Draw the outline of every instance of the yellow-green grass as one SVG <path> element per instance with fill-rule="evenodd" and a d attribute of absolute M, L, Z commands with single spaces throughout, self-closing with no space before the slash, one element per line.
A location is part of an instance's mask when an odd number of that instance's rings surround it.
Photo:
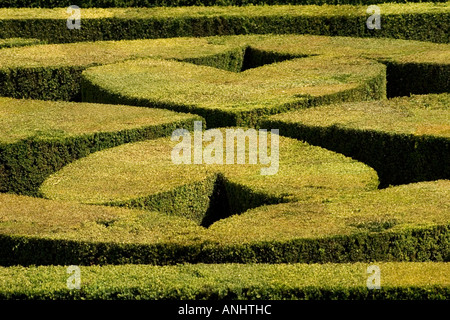
<path fill-rule="evenodd" d="M 6 144 L 15 143 L 27 139 L 35 139 L 39 140 L 57 138 L 77 137 L 101 132 L 110 133 L 161 125 L 185 123 L 199 119 L 199 117 L 165 110 L 142 108 L 129 106 L 66 102 L 31 100 L 0 97 L 0 143 Z"/>
<path fill-rule="evenodd" d="M 138 300 L 143 299 L 155 300 L 176 299 L 190 300 L 245 299 L 312 299 L 316 300 L 347 299 L 409 299 L 417 300 L 430 299 L 448 299 L 450 283 L 448 275 L 449 263 L 402 263 L 374 262 L 370 263 L 336 264 L 206 264 L 166 266 L 132 265 L 110 266 L 80 266 L 80 289 L 69 289 L 67 285 L 68 277 L 67 266 L 0 267 L 0 299 L 93 299 L 97 300 L 124 299 Z M 380 289 L 368 290 L 367 285 L 367 269 L 371 264 L 380 268 Z"/>
<path fill-rule="evenodd" d="M 316 98 L 354 92 L 363 92 L 367 95 L 366 99 L 384 97 L 383 83 L 378 83 L 376 79 L 385 79 L 385 69 L 383 65 L 368 60 L 339 58 L 311 57 L 296 59 L 267 65 L 237 73 L 210 67 L 172 61 L 151 59 L 130 61 L 88 69 L 83 74 L 84 79 L 92 86 L 99 87 L 111 95 L 117 96 L 120 102 L 122 97 L 127 100 L 136 101 L 142 100 L 144 105 L 152 105 L 199 113 L 209 120 L 203 113 L 209 110 L 219 110 L 223 112 L 242 112 L 267 109 L 266 113 L 284 104 L 301 105 L 305 97 Z M 377 85 L 381 86 L 370 92 L 369 88 Z"/>
<path fill-rule="evenodd" d="M 93 154 L 64 168 L 45 181 L 40 190 L 46 198 L 81 202 L 92 204 L 123 203 L 158 196 L 187 186 L 201 183 L 220 173 L 229 184 L 238 185 L 248 192 L 265 195 L 269 198 L 281 201 L 301 201 L 322 200 L 335 197 L 341 194 L 359 192 L 376 188 L 378 184 L 377 176 L 374 170 L 349 158 L 293 139 L 280 137 L 279 144 L 279 164 L 277 168 L 275 156 L 271 154 L 273 135 L 267 138 L 268 152 L 272 159 L 270 164 L 261 164 L 261 157 L 256 164 L 250 164 L 248 141 L 245 146 L 246 157 L 245 164 L 237 164 L 237 140 L 233 141 L 234 150 L 228 146 L 227 135 L 237 127 L 218 130 L 223 135 L 223 151 L 222 164 L 194 164 L 190 155 L 188 164 L 175 164 L 172 159 L 172 151 L 178 142 L 165 138 L 125 145 Z M 261 175 L 261 168 L 268 168 L 272 166 L 274 175 Z M 212 154 L 205 147 L 215 147 L 211 142 L 203 142 L 204 154 Z M 234 154 L 233 164 L 226 164 L 227 153 Z M 193 138 L 189 143 L 193 155 L 197 146 Z M 208 188 L 197 191 L 201 197 L 206 197 Z M 161 211 L 170 210 L 159 205 L 155 204 Z M 179 201 L 189 202 L 188 198 Z M 174 203 L 173 206 L 180 206 L 180 203 Z M 231 198 L 230 202 L 239 200 Z M 261 151 L 258 146 L 257 155 Z"/>
<path fill-rule="evenodd" d="M 428 135 L 442 137 L 450 137 L 450 94 L 445 93 L 437 95 L 432 94 L 428 95 L 417 95 L 410 97 L 395 98 L 387 100 L 338 104 L 325 105 L 271 116 L 269 119 L 275 121 L 282 121 L 288 123 L 298 123 L 307 126 L 314 126 L 323 127 L 336 126 L 349 129 L 358 130 L 370 130 L 396 134 L 421 135 Z"/>
<path fill-rule="evenodd" d="M 450 204 L 449 199 L 450 181 L 442 180 L 400 186 L 348 195 L 322 202 L 285 203 L 260 207 L 217 221 L 207 229 L 189 219 L 157 212 L 111 207 L 87 205 L 71 202 L 33 198 L 9 194 L 0 194 L 0 225 L 2 265 L 57 264 L 111 264 L 136 263 L 169 264 L 184 262 L 206 262 L 210 263 L 231 262 L 341 262 L 378 260 L 393 261 L 446 261 L 450 258 L 449 239 Z"/>
<path fill-rule="evenodd" d="M 200 6 L 178 7 L 174 8 L 168 7 L 140 8 L 82 8 L 82 19 L 101 19 L 109 18 L 132 19 L 159 18 L 202 17 L 235 16 L 261 17 L 290 15 L 295 16 L 368 16 L 366 12 L 367 6 L 359 5 L 293 5 L 253 6 Z M 0 11 L 0 20 L 21 19 L 52 19 L 67 20 L 69 15 L 66 8 L 2 8 Z M 409 14 L 428 13 L 448 13 L 450 10 L 448 3 L 435 3 L 427 2 L 425 3 L 390 3 L 376 4 L 381 8 L 383 15 L 393 15 L 405 13 Z"/>

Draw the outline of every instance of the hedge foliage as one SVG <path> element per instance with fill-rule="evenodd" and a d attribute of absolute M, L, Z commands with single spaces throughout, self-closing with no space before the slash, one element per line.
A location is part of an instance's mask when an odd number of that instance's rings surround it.
<path fill-rule="evenodd" d="M 384 65 L 371 61 L 354 58 L 350 63 L 346 58 L 317 56 L 290 60 L 244 71 L 240 73 L 225 72 L 219 69 L 180 62 L 150 59 L 140 60 L 132 60 L 121 63 L 91 68 L 82 73 L 82 101 L 134 105 L 168 109 L 181 112 L 188 112 L 201 115 L 210 127 L 255 125 L 255 120 L 264 115 L 278 113 L 290 109 L 301 108 L 313 103 L 383 99 L 386 95 L 385 83 L 386 73 Z"/>
<path fill-rule="evenodd" d="M 385 79 L 374 79 L 366 88 L 361 87 L 359 91 L 342 92 L 336 96 L 330 96 L 328 101 L 315 101 L 314 103 L 328 102 L 353 99 L 379 99 L 387 91 L 389 96 L 401 94 L 418 93 L 439 93 L 448 90 L 449 69 L 446 55 L 449 49 L 447 44 L 438 44 L 410 41 L 386 39 L 361 39 L 338 37 L 304 36 L 264 36 L 245 36 L 198 38 L 186 38 L 103 42 L 34 46 L 19 48 L 2 49 L 0 57 L 0 95 L 18 98 L 25 98 L 80 101 L 82 95 L 80 75 L 82 71 L 91 66 L 109 64 L 131 59 L 146 58 L 172 59 L 211 66 L 230 71 L 244 71 L 243 73 L 255 73 L 255 69 L 249 68 L 275 62 L 288 63 L 287 59 L 305 57 L 306 61 L 324 61 L 335 56 L 349 57 L 350 54 L 359 60 L 363 57 L 369 59 L 375 59 L 387 65 L 386 76 L 388 82 L 385 90 Z M 216 110 L 217 118 L 222 119 L 222 125 L 235 125 L 238 119 L 244 116 L 238 112 L 227 113 Z M 266 114 L 268 111 L 267 107 L 254 110 L 253 118 Z M 288 103 L 280 103 L 277 112 L 295 107 Z M 295 99 L 302 105 L 308 105 L 312 103 L 307 97 Z M 343 75 L 333 80 L 346 83 Z M 98 92 L 101 88 L 96 87 L 91 89 Z M 104 92 L 106 98 L 112 94 Z M 405 81 L 413 77 L 415 81 Z M 317 55 L 323 57 L 311 57 Z"/>
<path fill-rule="evenodd" d="M 381 4 L 382 30 L 366 29 L 367 5 L 379 3 L 365 0 L 329 0 L 339 6 L 213 6 L 209 1 L 134 1 L 137 6 L 191 5 L 187 8 L 87 9 L 94 1 L 82 1 L 82 30 L 67 30 L 66 1 L 6 0 L 1 6 L 62 6 L 55 9 L 0 9 L 0 48 L 0 94 L 16 98 L 109 102 L 196 112 L 198 116 L 184 115 L 162 110 L 106 105 L 60 103 L 0 98 L 0 191 L 81 201 L 109 206 L 90 205 L 0 193 L 0 265 L 82 265 L 82 290 L 67 290 L 65 266 L 0 268 L 0 299 L 443 299 L 449 298 L 448 263 L 450 257 L 449 180 L 437 180 L 375 190 L 378 180 L 374 170 L 355 160 L 362 160 L 379 171 L 382 186 L 449 177 L 448 94 L 404 99 L 383 100 L 401 95 L 449 92 L 448 42 L 449 5 L 435 3 Z M 207 119 L 208 126 L 243 125 L 277 127 L 286 135 L 323 145 L 355 159 L 283 137 L 279 176 L 260 176 L 258 166 L 216 168 L 200 166 L 182 166 L 175 171 L 166 166 L 172 146 L 165 137 L 178 127 L 192 129 L 192 121 Z M 418 261 L 422 263 L 377 263 L 382 269 L 382 290 L 366 290 L 366 265 L 347 262 Z M 267 115 L 318 105 L 322 106 L 262 121 Z M 128 0 L 96 1 L 96 6 L 129 6 Z M 223 1 L 215 5 L 243 5 L 262 1 Z M 197 37 L 125 41 L 140 38 L 162 38 L 177 36 Z M 201 36 L 249 34 L 259 35 L 197 38 Z M 301 3 L 322 4 L 328 0 L 305 0 Z M 342 105 L 336 103 L 364 100 L 378 100 Z M 148 87 L 141 85 L 149 79 L 158 80 Z M 310 36 L 279 35 L 292 33 L 314 34 Z M 283 4 L 292 2 L 271 0 L 268 4 Z M 130 263 L 142 265 L 91 266 Z M 180 265 L 159 267 L 141 264 Z M 340 35 L 367 37 L 346 39 Z M 303 265 L 298 262 L 323 264 Z"/>
<path fill-rule="evenodd" d="M 284 135 L 300 139 L 346 155 L 363 162 L 374 168 L 380 177 L 381 186 L 431 180 L 450 178 L 450 128 L 448 119 L 450 118 L 450 94 L 446 94 L 405 97 L 375 102 L 366 102 L 350 103 L 318 107 L 276 115 L 262 122 L 262 127 L 279 128 Z"/>
<path fill-rule="evenodd" d="M 119 266 L 92 266 L 80 267 L 81 285 L 80 290 L 67 288 L 67 266 L 14 267 L 0 268 L 0 299 L 79 300 L 107 300 L 138 299 L 161 300 L 173 299 L 180 300 L 269 300 L 300 299 L 327 300 L 331 299 L 360 300 L 448 300 L 450 296 L 448 277 L 448 263 L 400 263 L 372 262 L 380 268 L 381 282 L 381 289 L 369 290 L 366 285 L 368 275 L 366 271 L 369 264 L 364 263 L 344 264 L 281 264 L 277 265 L 255 264 L 240 265 L 236 264 L 207 265 L 203 264 L 170 266 L 127 265 Z"/>
<path fill-rule="evenodd" d="M 291 263 L 302 262 L 311 263 L 373 261 L 450 261 L 449 191 L 449 180 L 442 180 L 387 188 L 320 202 L 294 202 L 264 206 L 215 222 L 206 229 L 190 219 L 155 212 L 100 206 L 95 206 L 5 194 L 1 194 L 0 231 L 0 265 L 24 265 L 77 264 L 82 265 L 138 263 L 142 264 L 211 263 Z"/>
<path fill-rule="evenodd" d="M 19 100 L 7 98 L 0 98 L 0 170 L 0 191 L 32 195 L 38 195 L 38 189 L 41 184 L 48 176 L 74 160 L 84 157 L 93 152 L 127 143 L 169 135 L 180 126 L 191 128 L 194 120 L 201 120 L 198 116 L 179 114 L 163 110 L 153 110 L 134 107 L 45 101 Z"/>
<path fill-rule="evenodd" d="M 193 36 L 200 37 L 216 35 L 251 34 L 316 34 L 332 36 L 387 37 L 448 43 L 449 3 L 417 3 L 397 4 L 385 3 L 380 5 L 382 17 L 382 29 L 369 30 L 366 26 L 366 20 L 371 15 L 366 13 L 367 5 L 338 5 L 274 6 L 212 7 L 148 8 L 82 9 L 82 29 L 67 29 L 66 22 L 69 16 L 65 7 L 52 9 L 0 9 L 0 38 L 22 37 L 35 38 L 52 42 L 68 42 L 149 38 L 165 38 L 185 36 Z"/>
<path fill-rule="evenodd" d="M 134 7 L 164 7 L 193 6 L 234 6 L 257 5 L 279 5 L 288 4 L 297 5 L 314 4 L 318 5 L 327 4 L 365 4 L 369 5 L 373 4 L 391 2 L 397 2 L 392 0 L 375 0 L 371 1 L 367 0 L 221 0 L 217 1 L 211 0 L 177 0 L 173 1 L 163 0 L 102 0 L 98 1 L 90 0 L 79 0 L 78 5 L 83 8 L 87 8 Z M 0 7 L 11 8 L 17 7 L 18 8 L 25 7 L 44 8 L 67 7 L 73 4 L 68 0 L 3 0 Z M 421 0 L 413 0 L 407 2 L 421 2 Z M 433 2 L 446 2 L 446 0 L 437 0 Z"/>
<path fill-rule="evenodd" d="M 192 156 L 198 148 L 193 138 L 187 142 L 191 149 L 182 151 L 189 156 L 189 164 L 177 164 L 173 162 L 172 151 L 179 144 L 169 138 L 163 138 L 126 145 L 96 153 L 67 166 L 44 182 L 40 190 L 45 197 L 51 199 L 77 201 L 90 204 L 110 204 L 156 210 L 166 213 L 188 217 L 200 223 L 207 213 L 209 202 L 214 190 L 222 189 L 225 194 L 221 202 L 231 207 L 228 216 L 260 205 L 290 201 L 320 201 L 352 193 L 376 189 L 378 185 L 377 174 L 370 168 L 353 160 L 317 147 L 312 147 L 297 140 L 279 137 L 279 155 L 273 156 L 273 135 L 267 135 L 267 152 L 270 157 L 270 164 L 261 164 L 260 156 L 257 164 L 249 164 L 249 143 L 245 143 L 245 164 L 237 164 L 237 140 L 233 142 L 234 151 L 230 149 L 227 140 L 236 127 L 219 130 L 223 138 L 222 164 L 193 163 Z M 213 147 L 213 143 L 203 142 L 203 157 L 208 154 L 207 147 Z M 262 169 L 272 167 L 272 175 L 262 175 Z M 227 164 L 226 159 L 229 154 L 234 154 L 233 164 Z M 255 155 L 261 155 L 262 150 L 258 147 Z M 256 130 L 255 139 L 259 135 Z"/>

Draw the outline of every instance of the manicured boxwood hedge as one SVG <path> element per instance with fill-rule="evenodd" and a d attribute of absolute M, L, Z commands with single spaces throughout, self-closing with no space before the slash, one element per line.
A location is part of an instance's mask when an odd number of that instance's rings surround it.
<path fill-rule="evenodd" d="M 399 98 L 378 102 L 363 102 L 329 106 L 320 106 L 315 108 L 277 115 L 263 121 L 261 125 L 268 128 L 279 128 L 283 135 L 300 139 L 346 155 L 363 162 L 374 168 L 380 177 L 380 183 L 382 187 L 392 184 L 399 184 L 412 182 L 450 178 L 450 127 L 448 123 L 449 116 L 450 95 L 446 93 L 439 95 L 414 96 L 405 98 Z"/>
<path fill-rule="evenodd" d="M 216 1 L 212 0 L 152 0 L 92 0 L 78 0 L 78 6 L 85 8 L 89 8 L 94 7 L 99 8 L 122 7 L 159 7 L 166 6 L 170 7 L 185 6 L 229 6 L 258 5 L 272 5 L 291 4 L 295 5 L 314 4 L 320 5 L 323 4 L 365 4 L 369 5 L 373 4 L 391 2 L 398 2 L 391 0 L 305 0 L 220 0 Z M 3 0 L 0 6 L 6 8 L 13 7 L 34 7 L 43 8 L 66 7 L 74 4 L 68 0 Z M 436 0 L 433 2 L 446 2 L 446 0 Z M 412 0 L 411 2 L 421 2 L 421 0 Z"/>
<path fill-rule="evenodd" d="M 68 299 L 105 300 L 139 299 L 160 300 L 258 300 L 306 299 L 321 300 L 339 299 L 352 300 L 387 300 L 449 300 L 450 290 L 448 280 L 448 263 L 398 263 L 372 262 L 380 268 L 381 278 L 381 289 L 369 290 L 366 285 L 368 275 L 366 271 L 369 264 L 365 263 L 345 264 L 282 264 L 276 265 L 258 264 L 240 265 L 236 264 L 208 265 L 203 264 L 170 266 L 161 267 L 144 265 L 102 266 L 80 267 L 81 285 L 79 290 L 67 288 L 67 266 L 35 267 L 24 268 L 19 266 L 0 269 L 0 299 L 35 299 L 44 300 L 51 299 L 64 300 Z M 180 301 L 180 307 L 186 304 Z M 275 312 L 270 307 L 269 312 Z"/>
<path fill-rule="evenodd" d="M 153 110 L 123 106 L 113 106 L 89 104 L 62 103 L 27 100 L 16 100 L 8 98 L 0 98 L 0 113 L 4 115 L 0 120 L 2 126 L 0 130 L 0 191 L 32 195 L 38 195 L 38 189 L 41 184 L 48 176 L 74 160 L 84 157 L 93 152 L 127 143 L 169 135 L 180 126 L 192 128 L 194 120 L 202 120 L 198 116 L 186 115 L 160 110 Z M 115 124 L 115 117 L 124 120 L 124 124 Z M 105 122 L 111 123 L 111 128 L 105 127 Z M 89 120 L 82 114 L 91 114 Z M 92 126 L 86 128 L 86 122 Z M 139 118 L 147 119 L 146 123 Z M 128 124 L 136 122 L 135 126 Z"/>
<path fill-rule="evenodd" d="M 329 55 L 348 56 L 350 45 L 355 56 L 379 60 L 387 65 L 387 91 L 389 96 L 413 93 L 434 93 L 447 92 L 449 85 L 449 67 L 445 58 L 449 45 L 389 39 L 358 39 L 352 38 L 309 36 L 235 36 L 233 37 L 187 38 L 86 43 L 33 46 L 22 48 L 3 49 L 0 58 L 0 95 L 11 97 L 77 101 L 81 100 L 80 73 L 88 67 L 94 65 L 114 63 L 132 58 L 140 58 L 151 57 L 187 61 L 231 71 L 241 71 L 252 67 L 296 57 L 303 57 L 313 55 Z M 234 125 L 241 115 L 237 111 L 234 115 L 222 112 L 218 117 L 223 119 L 223 124 Z M 385 85 L 380 82 L 368 91 L 381 91 Z M 255 111 L 255 115 L 267 113 L 267 108 Z M 305 104 L 309 104 L 306 98 Z"/>
<path fill-rule="evenodd" d="M 450 261 L 450 232 L 448 203 L 449 181 L 443 180 L 388 188 L 322 202 L 276 204 L 253 209 L 243 214 L 220 220 L 206 229 L 190 219 L 147 211 L 87 205 L 4 194 L 0 194 L 1 208 L 0 265 L 25 265 L 76 264 L 80 265 L 136 263 L 140 264 L 215 263 L 237 262 L 242 263 L 312 263 L 372 261 Z"/>
<path fill-rule="evenodd" d="M 273 155 L 269 164 L 249 164 L 247 159 L 244 164 L 226 164 L 224 156 L 234 150 L 229 150 L 226 140 L 230 131 L 234 131 L 236 128 L 221 129 L 223 140 L 223 164 L 193 164 L 174 164 L 171 155 L 173 149 L 178 143 L 166 138 L 126 145 L 99 152 L 70 165 L 57 172 L 44 182 L 40 190 L 45 197 L 51 199 L 77 201 L 90 204 L 108 204 L 142 208 L 190 218 L 200 224 L 208 212 L 208 206 L 214 190 L 218 192 L 223 189 L 223 198 L 216 200 L 231 208 L 227 215 L 236 214 L 261 205 L 292 201 L 320 201 L 337 197 L 350 193 L 357 193 L 378 188 L 378 179 L 376 173 L 370 168 L 353 160 L 317 147 L 312 147 L 297 140 L 279 137 L 279 154 L 276 160 Z M 273 175 L 261 175 L 261 168 L 274 167 Z M 268 154 L 270 154 L 274 137 L 270 135 L 267 141 Z M 196 148 L 192 138 L 192 151 Z M 209 143 L 204 143 L 203 148 L 207 147 Z M 247 145 L 245 153 L 249 154 Z M 275 167 L 278 160 L 280 165 Z"/>
<path fill-rule="evenodd" d="M 366 13 L 367 5 L 361 6 L 340 5 L 336 6 L 286 6 L 200 7 L 129 9 L 83 9 L 81 29 L 68 30 L 66 23 L 68 16 L 66 8 L 46 9 L 0 9 L 0 38 L 19 37 L 36 38 L 56 43 L 65 42 L 136 39 L 141 38 L 166 38 L 184 36 L 202 36 L 244 34 L 316 34 L 333 36 L 388 37 L 448 43 L 449 39 L 447 29 L 449 22 L 448 4 L 426 3 L 388 4 L 380 4 L 382 16 L 382 29 L 370 30 L 366 27 L 366 20 L 370 15 Z"/>
<path fill-rule="evenodd" d="M 217 69 L 178 62 L 159 61 L 154 59 L 134 60 L 116 64 L 90 68 L 82 73 L 82 100 L 90 102 L 133 105 L 168 109 L 181 112 L 188 112 L 202 115 L 210 127 L 255 125 L 255 120 L 264 115 L 277 113 L 288 110 L 326 102 L 372 100 L 383 99 L 386 95 L 386 71 L 384 65 L 372 61 L 353 58 L 349 64 L 345 58 L 318 56 L 286 61 L 239 73 L 228 73 Z"/>
<path fill-rule="evenodd" d="M 0 56 L 0 84 L 0 95 L 16 98 L 81 101 L 81 72 L 88 67 L 94 65 L 112 63 L 132 58 L 147 57 L 155 56 L 170 59 L 182 60 L 186 59 L 205 64 L 212 64 L 226 69 L 235 68 L 239 61 L 234 61 L 241 56 L 243 48 L 239 47 L 235 48 L 225 45 L 208 45 L 207 39 L 181 39 L 145 41 L 138 40 L 134 41 L 70 44 L 64 45 L 31 46 L 22 50 L 12 49 L 5 49 Z M 86 51 L 92 54 L 85 55 Z"/>

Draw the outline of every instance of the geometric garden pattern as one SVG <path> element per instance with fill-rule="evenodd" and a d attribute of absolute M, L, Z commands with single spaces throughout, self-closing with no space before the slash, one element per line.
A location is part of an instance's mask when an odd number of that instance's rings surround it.
<path fill-rule="evenodd" d="M 170 30 L 167 37 L 139 36 L 139 26 L 131 17 L 127 37 L 108 40 L 100 21 L 114 25 L 99 9 L 82 9 L 88 20 L 79 30 L 69 30 L 47 9 L 0 9 L 0 22 L 14 27 L 0 42 L 0 298 L 7 299 L 449 299 L 450 289 L 448 274 L 450 231 L 450 73 L 448 37 L 428 39 L 421 29 L 398 27 L 399 34 L 332 34 L 322 29 L 325 17 L 336 17 L 333 10 L 309 22 L 320 31 L 296 32 L 274 32 L 258 18 L 260 7 L 232 13 L 270 30 L 225 35 L 200 20 L 198 33 L 186 34 Z M 175 164 L 170 155 L 177 142 L 170 138 L 175 129 L 185 129 L 192 134 L 206 135 L 211 128 L 224 135 L 227 129 L 269 132 L 268 140 L 274 139 L 274 129 L 279 130 L 279 146 L 267 148 L 269 153 L 278 152 L 277 173 L 262 176 L 263 163 Z M 26 22 L 22 26 L 2 17 L 2 10 L 17 10 L 18 17 L 23 14 L 42 15 L 42 39 L 31 36 Z M 367 267 L 375 264 L 382 272 L 382 287 L 375 290 L 366 287 Z M 81 287 L 69 289 L 66 270 L 69 265 L 81 269 Z M 426 4 L 416 7 L 425 16 L 434 10 L 445 17 L 448 6 L 437 3 L 431 10 Z M 160 15 L 162 33 L 166 23 L 186 19 L 177 11 L 172 7 L 174 18 Z M 386 29 L 395 25 L 395 14 L 386 16 Z M 195 131 L 194 122 L 203 124 L 200 133 Z M 121 16 L 123 9 L 106 9 Z M 109 34 L 117 38 L 121 28 Z M 228 27 L 239 22 L 230 18 Z M 147 15 L 140 22 L 151 23 Z M 105 39 L 93 39 L 103 32 Z M 45 31 L 54 27 L 54 36 Z"/>

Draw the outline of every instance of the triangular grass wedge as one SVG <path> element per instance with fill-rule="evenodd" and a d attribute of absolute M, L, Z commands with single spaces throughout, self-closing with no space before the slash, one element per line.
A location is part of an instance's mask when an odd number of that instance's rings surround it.
<path fill-rule="evenodd" d="M 107 204 L 143 208 L 191 218 L 198 223 L 206 223 L 210 210 L 215 217 L 213 221 L 260 205 L 290 201 L 322 201 L 349 193 L 356 193 L 377 188 L 378 179 L 375 171 L 368 166 L 336 153 L 295 140 L 268 133 L 265 142 L 255 129 L 230 128 L 214 129 L 221 136 L 223 145 L 221 152 L 222 161 L 213 163 L 206 161 L 182 163 L 173 160 L 172 154 L 180 142 L 165 138 L 125 145 L 96 153 L 69 165 L 45 181 L 40 190 L 46 198 L 73 201 L 92 204 Z M 227 140 L 237 129 L 247 134 L 252 129 L 257 140 L 256 151 L 258 158 L 253 165 L 250 161 L 250 150 L 245 139 L 245 161 L 237 162 L 239 139 Z M 188 142 L 189 161 L 200 148 L 200 152 L 205 157 L 219 150 L 210 147 L 216 142 L 201 142 L 200 147 L 195 143 L 195 137 Z M 265 148 L 264 154 L 271 157 L 270 163 L 262 161 L 261 154 Z M 262 169 L 272 167 L 274 174 L 264 175 Z M 279 138 L 278 145 L 271 145 L 275 138 Z M 222 210 L 212 210 L 211 205 Z M 269 143 L 261 148 L 260 143 Z"/>

